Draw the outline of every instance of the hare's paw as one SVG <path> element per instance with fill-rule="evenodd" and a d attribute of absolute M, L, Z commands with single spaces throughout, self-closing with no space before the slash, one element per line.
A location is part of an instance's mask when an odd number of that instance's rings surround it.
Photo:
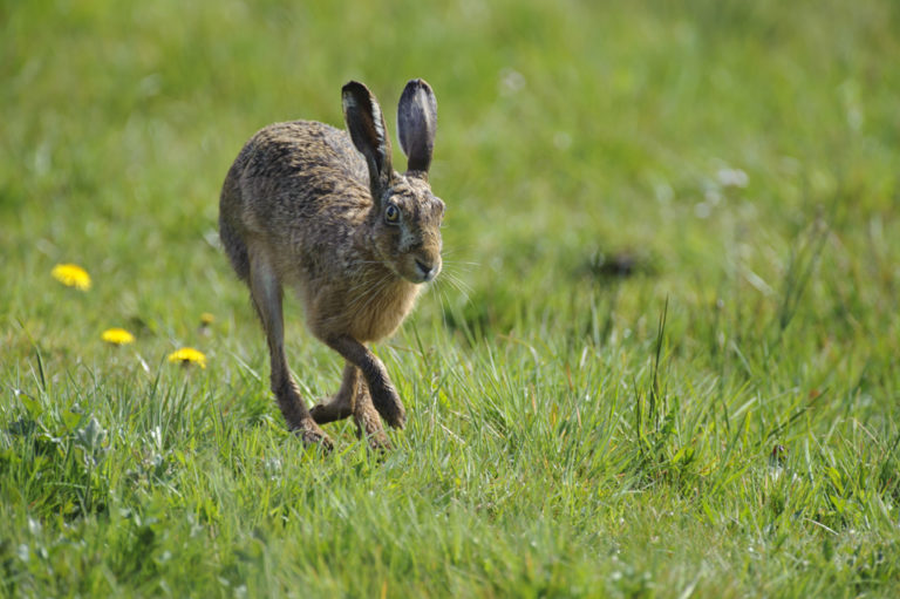
<path fill-rule="evenodd" d="M 334 445 L 329 436 L 320 428 L 312 418 L 307 418 L 302 421 L 291 429 L 294 434 L 300 437 L 305 446 L 319 446 L 327 452 L 333 451 Z"/>
<path fill-rule="evenodd" d="M 360 402 L 354 417 L 359 438 L 365 439 L 372 450 L 379 451 L 387 451 L 393 448 L 385 432 L 381 423 L 381 419 L 371 402 Z"/>
<path fill-rule="evenodd" d="M 331 398 L 326 398 L 311 408 L 310 415 L 317 424 L 324 424 L 349 417 L 352 413 L 350 402 L 344 401 L 339 397 L 333 397 Z"/>
<path fill-rule="evenodd" d="M 383 428 L 379 428 L 378 430 L 371 433 L 367 433 L 365 438 L 371 451 L 373 451 L 379 454 L 385 454 L 393 449 L 393 447 Z"/>
<path fill-rule="evenodd" d="M 380 415 L 391 427 L 399 429 L 404 428 L 406 420 L 406 411 L 395 389 L 390 384 L 383 387 L 376 392 L 372 391 L 371 395 L 375 407 Z"/>

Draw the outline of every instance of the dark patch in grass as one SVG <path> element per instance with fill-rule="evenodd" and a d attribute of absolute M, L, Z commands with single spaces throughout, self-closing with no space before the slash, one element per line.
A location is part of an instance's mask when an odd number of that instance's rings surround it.
<path fill-rule="evenodd" d="M 628 278 L 639 275 L 653 276 L 658 272 L 651 256 L 647 253 L 628 249 L 620 250 L 605 251 L 598 249 L 590 254 L 576 271 L 579 276 L 604 281 Z"/>
<path fill-rule="evenodd" d="M 444 324 L 448 330 L 462 333 L 471 342 L 484 338 L 489 331 L 500 332 L 507 332 L 515 326 L 520 311 L 519 306 L 520 299 L 513 295 L 508 287 L 488 287 L 475 290 L 471 295 L 469 301 L 461 308 L 444 311 Z"/>

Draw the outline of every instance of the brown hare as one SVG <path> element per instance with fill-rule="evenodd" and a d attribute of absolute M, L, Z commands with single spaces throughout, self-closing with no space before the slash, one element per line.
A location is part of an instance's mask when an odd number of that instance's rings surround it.
<path fill-rule="evenodd" d="M 220 198 L 220 237 L 236 273 L 247 284 L 267 337 L 271 363 L 271 386 L 289 428 L 299 434 L 305 443 L 332 448 L 332 441 L 318 425 L 351 416 L 373 447 L 389 447 L 378 414 L 392 427 L 403 428 L 406 418 L 405 409 L 381 361 L 365 345 L 391 335 L 411 311 L 421 284 L 432 281 L 442 269 L 440 228 L 445 204 L 431 192 L 428 181 L 437 121 L 435 96 L 429 84 L 420 79 L 407 83 L 398 105 L 399 140 L 408 162 L 404 175 L 391 169 L 391 145 L 380 106 L 366 86 L 352 80 L 342 88 L 343 111 L 348 133 L 318 122 L 300 121 L 273 124 L 260 130 L 245 144 L 225 178 Z M 308 410 L 289 371 L 285 356 L 282 298 L 284 284 L 297 287 L 310 332 L 346 359 L 340 390 L 329 400 Z"/>

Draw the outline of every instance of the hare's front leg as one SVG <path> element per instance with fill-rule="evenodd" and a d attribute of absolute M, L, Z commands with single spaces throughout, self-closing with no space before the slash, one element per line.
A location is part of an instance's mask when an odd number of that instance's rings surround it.
<path fill-rule="evenodd" d="M 333 445 L 330 439 L 311 417 L 289 372 L 284 351 L 284 336 L 282 298 L 283 293 L 281 284 L 268 261 L 258 256 L 253 256 L 250 261 L 250 275 L 249 280 L 251 296 L 266 333 L 271 363 L 271 386 L 289 428 L 301 436 L 304 443 L 309 444 L 321 443 L 326 449 L 331 449 Z"/>
<path fill-rule="evenodd" d="M 361 371 L 370 392 L 372 401 L 379 414 L 390 426 L 402 429 L 405 423 L 406 417 L 405 409 L 391 381 L 383 364 L 371 351 L 358 341 L 348 336 L 337 336 L 324 339 L 326 343 Z"/>
<path fill-rule="evenodd" d="M 358 393 L 355 401 L 353 414 L 357 429 L 358 436 L 367 440 L 371 448 L 377 450 L 390 450 L 392 446 L 383 428 L 379 414 L 374 405 L 365 380 L 360 377 Z M 354 370 L 359 374 L 359 369 L 354 366 Z"/>
<path fill-rule="evenodd" d="M 391 445 L 383 429 L 379 415 L 374 406 L 366 384 L 358 367 L 348 361 L 345 366 L 341 386 L 337 394 L 327 403 L 319 403 L 310 410 L 310 414 L 319 425 L 349 417 L 353 414 L 359 438 L 366 438 L 373 449 L 390 449 Z"/>

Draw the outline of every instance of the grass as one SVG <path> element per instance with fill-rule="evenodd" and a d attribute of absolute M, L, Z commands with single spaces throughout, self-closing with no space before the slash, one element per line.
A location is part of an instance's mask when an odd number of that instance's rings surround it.
<path fill-rule="evenodd" d="M 0 596 L 583 596 L 587 597 L 894 596 L 900 591 L 900 476 L 898 267 L 900 263 L 900 73 L 889 58 L 900 54 L 900 12 L 892 1 L 623 3 L 540 2 L 372 3 L 349 11 L 339 3 L 121 3 L 0 2 L 0 255 Z M 408 428 L 390 436 L 397 449 L 378 461 L 355 438 L 352 423 L 327 425 L 339 448 L 329 457 L 304 448 L 288 434 L 266 387 L 268 357 L 245 291 L 230 271 L 216 238 L 217 195 L 226 170 L 248 135 L 269 122 L 305 117 L 340 124 L 339 86 L 352 77 L 368 83 L 391 115 L 403 83 L 424 76 L 437 92 L 441 119 L 431 183 L 449 207 L 444 232 L 446 270 L 393 341 L 376 346 L 410 411 Z M 335 390 L 342 364 L 304 330 L 297 302 L 287 302 L 289 361 L 309 401 Z M 55 264 L 72 262 L 87 268 L 94 285 L 86 292 L 64 287 L 49 275 Z M 177 367 L 165 358 L 183 345 L 204 351 L 208 367 Z M 102 331 L 115 325 L 134 333 L 136 343 L 115 348 L 100 340 Z"/>

